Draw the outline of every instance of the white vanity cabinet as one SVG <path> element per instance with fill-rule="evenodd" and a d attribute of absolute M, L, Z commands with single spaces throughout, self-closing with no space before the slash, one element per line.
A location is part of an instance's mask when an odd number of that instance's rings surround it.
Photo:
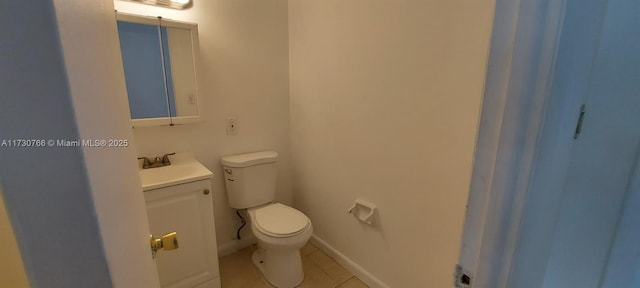
<path fill-rule="evenodd" d="M 177 154 L 171 160 L 170 166 L 140 170 L 144 196 L 151 232 L 154 238 L 159 238 L 170 232 L 177 232 L 178 249 L 173 250 L 160 249 L 155 257 L 161 288 L 221 288 L 218 260 L 211 186 L 212 173 L 189 155 Z"/>
<path fill-rule="evenodd" d="M 156 261 L 161 287 L 183 288 L 200 287 L 220 287 L 219 272 L 212 201 L 212 195 L 210 188 L 210 180 L 202 180 L 151 190 L 144 192 L 146 207 L 152 233 L 154 237 L 161 237 L 164 233 L 176 231 L 177 235 L 179 248 L 174 250 L 160 250 L 156 255 Z"/>

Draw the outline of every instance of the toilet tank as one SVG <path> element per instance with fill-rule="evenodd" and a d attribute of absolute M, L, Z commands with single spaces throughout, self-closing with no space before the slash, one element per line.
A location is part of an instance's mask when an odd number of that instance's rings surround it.
<path fill-rule="evenodd" d="M 257 206 L 271 202 L 275 199 L 276 183 L 276 175 L 277 177 L 276 165 L 278 154 L 274 151 L 264 151 L 259 152 L 227 156 L 221 158 L 227 191 L 229 206 L 236 209 L 242 209 Z"/>

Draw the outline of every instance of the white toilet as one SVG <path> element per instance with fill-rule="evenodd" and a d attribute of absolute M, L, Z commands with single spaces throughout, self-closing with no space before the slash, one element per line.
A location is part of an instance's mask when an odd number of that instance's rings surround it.
<path fill-rule="evenodd" d="M 224 173 L 229 205 L 236 209 L 247 209 L 250 219 L 251 228 L 258 241 L 258 249 L 252 254 L 252 260 L 270 283 L 278 288 L 289 288 L 297 286 L 302 282 L 304 277 L 299 249 L 304 246 L 309 239 L 313 230 L 311 222 L 308 217 L 301 212 L 291 207 L 278 203 L 273 203 L 276 189 L 276 165 L 278 154 L 274 150 L 223 157 L 221 161 L 224 168 Z"/>

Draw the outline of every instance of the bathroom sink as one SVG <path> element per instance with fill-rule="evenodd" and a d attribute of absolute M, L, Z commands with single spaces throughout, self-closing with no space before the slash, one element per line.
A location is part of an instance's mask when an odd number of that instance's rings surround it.
<path fill-rule="evenodd" d="M 139 165 L 139 171 L 141 179 L 143 191 L 161 188 L 185 183 L 212 178 L 213 174 L 199 162 L 189 153 L 176 153 L 176 155 L 169 157 L 172 164 L 167 166 L 155 168 L 143 169 Z"/>

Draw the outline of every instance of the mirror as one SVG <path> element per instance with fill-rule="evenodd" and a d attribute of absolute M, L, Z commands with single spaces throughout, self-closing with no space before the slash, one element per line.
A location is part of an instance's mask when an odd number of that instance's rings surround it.
<path fill-rule="evenodd" d="M 198 98 L 196 80 L 196 68 L 199 45 L 197 35 L 197 25 L 160 18 L 147 17 L 117 13 L 117 23 L 123 64 L 133 126 L 151 126 L 181 124 L 197 121 L 199 117 Z"/>

